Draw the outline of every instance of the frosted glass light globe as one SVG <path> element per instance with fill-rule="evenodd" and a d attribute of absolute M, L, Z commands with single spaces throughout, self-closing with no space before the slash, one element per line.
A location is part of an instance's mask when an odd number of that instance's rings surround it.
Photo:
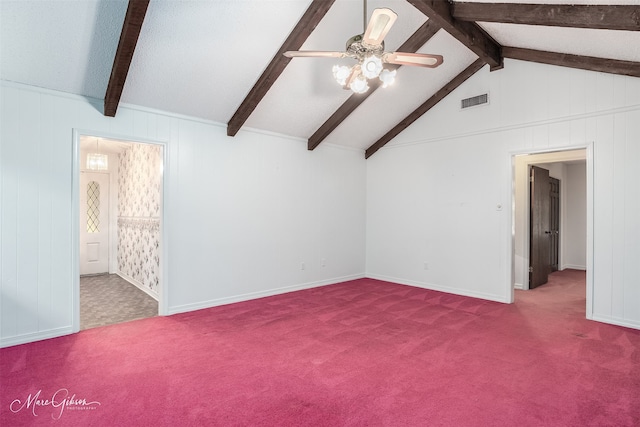
<path fill-rule="evenodd" d="M 334 65 L 332 69 L 334 78 L 340 85 L 344 86 L 346 83 L 347 78 L 348 78 L 351 73 L 351 68 L 346 66 L 342 66 Z"/>
<path fill-rule="evenodd" d="M 378 77 L 383 68 L 382 61 L 380 58 L 374 55 L 369 56 L 365 57 L 361 65 L 362 73 L 366 78 L 374 78 Z"/>
<path fill-rule="evenodd" d="M 350 85 L 350 89 L 355 93 L 366 93 L 369 88 L 367 80 L 362 74 L 360 74 L 352 81 Z"/>
<path fill-rule="evenodd" d="M 385 69 L 380 73 L 379 78 L 383 84 L 382 87 L 385 88 L 390 85 L 394 83 L 396 74 L 396 70 L 388 71 L 390 70 Z"/>

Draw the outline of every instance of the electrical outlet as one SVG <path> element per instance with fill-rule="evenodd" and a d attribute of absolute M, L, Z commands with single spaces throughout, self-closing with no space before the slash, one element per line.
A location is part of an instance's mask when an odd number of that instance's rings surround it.
<path fill-rule="evenodd" d="M 424 270 L 429 270 L 429 266 L 427 262 L 424 262 L 423 266 L 424 268 Z"/>
<path fill-rule="evenodd" d="M 321 260 L 321 266 L 324 267 L 326 266 L 326 260 L 327 259 L 323 258 Z"/>
<path fill-rule="evenodd" d="M 306 267 L 304 262 L 302 262 L 300 268 L 301 270 L 305 270 Z"/>

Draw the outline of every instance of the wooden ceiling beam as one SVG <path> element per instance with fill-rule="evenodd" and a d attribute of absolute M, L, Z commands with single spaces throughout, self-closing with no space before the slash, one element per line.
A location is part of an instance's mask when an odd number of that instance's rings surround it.
<path fill-rule="evenodd" d="M 486 63 L 490 65 L 491 71 L 501 69 L 503 65 L 501 46 L 496 42 L 476 24 L 472 22 L 458 20 L 452 16 L 450 2 L 443 0 L 406 0 L 411 4 L 434 21 L 446 31 L 458 40 L 473 52 Z"/>
<path fill-rule="evenodd" d="M 308 140 L 308 150 L 313 150 L 361 104 L 381 85 L 378 79 L 370 82 L 370 88 L 365 94 L 352 94 L 318 129 Z M 397 49 L 397 51 L 413 53 L 421 47 L 432 37 L 436 34 L 440 27 L 431 20 L 427 20 L 404 44 Z M 401 65 L 389 64 L 385 67 L 391 70 L 399 68 Z"/>
<path fill-rule="evenodd" d="M 395 137 L 433 107 L 464 82 L 482 68 L 486 64 L 483 60 L 479 58 L 445 85 L 426 101 L 381 138 L 367 149 L 365 153 L 365 159 L 371 156 Z"/>
<path fill-rule="evenodd" d="M 483 3 L 457 2 L 452 4 L 451 13 L 454 18 L 461 21 L 475 21 L 533 25 L 586 28 L 635 31 L 640 31 L 640 5 L 581 5 L 559 4 L 528 4 L 506 3 Z"/>
<path fill-rule="evenodd" d="M 336 0 L 313 0 L 304 14 L 275 55 L 263 73 L 240 105 L 227 124 L 227 136 L 235 136 L 277 79 L 282 73 L 291 59 L 283 55 L 284 51 L 295 50 L 299 50 L 303 44 L 319 23 L 331 7 Z"/>
<path fill-rule="evenodd" d="M 104 102 L 104 115 L 114 117 L 116 113 L 126 80 L 136 46 L 150 0 L 129 0 L 118 45 L 106 91 Z"/>
<path fill-rule="evenodd" d="M 514 59 L 547 64 L 593 71 L 637 77 L 640 77 L 640 62 L 618 60 L 576 55 L 536 50 L 505 46 L 502 50 L 504 57 Z"/>

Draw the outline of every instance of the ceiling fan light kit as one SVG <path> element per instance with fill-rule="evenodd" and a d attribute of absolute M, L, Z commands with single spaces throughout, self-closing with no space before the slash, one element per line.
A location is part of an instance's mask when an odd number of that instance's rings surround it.
<path fill-rule="evenodd" d="M 434 68 L 443 63 L 442 55 L 396 52 L 384 52 L 384 38 L 397 19 L 397 14 L 388 8 L 380 8 L 374 10 L 368 25 L 365 30 L 364 34 L 351 37 L 347 42 L 345 52 L 318 51 L 288 51 L 283 54 L 287 57 L 319 57 L 342 58 L 348 57 L 358 60 L 357 64 L 351 67 L 340 65 L 334 65 L 332 69 L 334 80 L 346 89 L 350 89 L 355 93 L 365 93 L 369 88 L 368 80 L 378 78 L 382 83 L 382 87 L 386 88 L 395 81 L 396 70 L 384 68 L 384 64 L 407 65 Z M 365 17 L 366 15 L 366 2 L 365 4 Z"/>
<path fill-rule="evenodd" d="M 334 78 L 341 86 L 345 86 L 346 82 L 349 77 L 351 73 L 351 68 L 343 65 L 344 66 L 334 65 L 332 69 Z"/>
<path fill-rule="evenodd" d="M 362 73 L 367 79 L 372 79 L 378 77 L 383 68 L 382 59 L 375 55 L 369 55 L 364 58 L 361 65 Z"/>
<path fill-rule="evenodd" d="M 366 78 L 366 77 L 361 74 L 359 74 L 353 79 L 349 85 L 349 88 L 355 93 L 365 93 L 369 88 L 368 82 Z"/>
<path fill-rule="evenodd" d="M 392 70 L 384 69 L 380 72 L 379 79 L 383 82 L 382 87 L 385 88 L 392 84 L 395 80 L 396 72 L 396 70 Z"/>

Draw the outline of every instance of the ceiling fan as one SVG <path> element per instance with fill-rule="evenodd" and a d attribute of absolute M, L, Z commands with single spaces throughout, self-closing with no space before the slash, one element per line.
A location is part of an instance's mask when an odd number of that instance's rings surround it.
<path fill-rule="evenodd" d="M 389 8 L 378 8 L 374 10 L 367 26 L 366 23 L 366 0 L 364 0 L 364 10 L 365 30 L 363 34 L 353 36 L 347 41 L 345 52 L 329 51 L 288 51 L 283 53 L 288 58 L 299 57 L 319 57 L 342 58 L 348 57 L 358 60 L 357 64 L 351 67 L 335 65 L 332 70 L 335 80 L 346 89 L 350 89 L 356 93 L 365 93 L 369 88 L 368 79 L 379 78 L 384 88 L 395 81 L 396 69 L 391 70 L 384 68 L 384 64 L 410 65 L 434 68 L 443 63 L 443 57 L 439 55 L 397 52 L 384 52 L 384 38 L 387 34 L 399 16 Z"/>

